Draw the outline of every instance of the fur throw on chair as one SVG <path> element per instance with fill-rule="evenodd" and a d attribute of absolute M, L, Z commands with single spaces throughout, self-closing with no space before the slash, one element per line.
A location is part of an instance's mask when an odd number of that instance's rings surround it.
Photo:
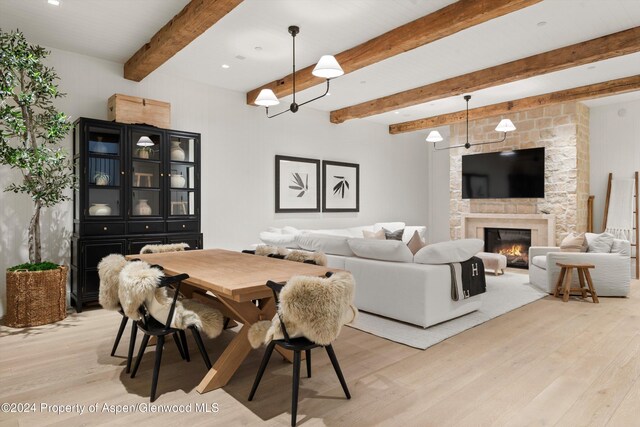
<path fill-rule="evenodd" d="M 255 250 L 256 255 L 266 256 L 276 254 L 284 257 L 284 259 L 296 262 L 303 262 L 311 260 L 317 265 L 322 266 L 327 266 L 327 259 L 325 254 L 321 252 L 313 252 L 297 250 L 290 250 L 286 248 L 267 245 L 258 245 Z"/>
<path fill-rule="evenodd" d="M 187 243 L 176 243 L 174 244 L 145 245 L 141 250 L 140 253 L 141 254 L 162 253 L 167 252 L 183 251 L 190 247 Z"/>
<path fill-rule="evenodd" d="M 166 288 L 159 288 L 158 285 L 164 274 L 161 270 L 151 267 L 145 262 L 130 262 L 123 268 L 120 274 L 120 284 L 118 293 L 125 315 L 136 320 L 140 319 L 138 308 L 143 304 L 154 318 L 164 324 L 167 320 L 172 301 L 173 295 L 170 295 Z M 209 338 L 216 338 L 222 331 L 224 322 L 222 313 L 218 310 L 201 303 L 187 299 L 177 301 L 171 326 L 176 328 L 183 329 L 194 326 L 205 333 Z"/>
<path fill-rule="evenodd" d="M 104 309 L 111 310 L 119 310 L 120 308 L 118 293 L 119 283 L 119 275 L 121 271 L 127 263 L 126 259 L 121 254 L 112 254 L 103 258 L 98 265 L 98 272 L 100 280 L 99 293 L 99 303 Z"/>
<path fill-rule="evenodd" d="M 328 345 L 336 339 L 340 332 L 342 326 L 352 322 L 357 314 L 357 309 L 353 304 L 355 282 L 352 275 L 347 272 L 338 272 L 328 278 L 303 276 L 297 276 L 288 281 L 280 293 L 278 311 L 281 315 L 290 338 L 303 336 L 317 344 Z M 261 321 L 256 323 L 250 328 L 248 337 L 252 347 L 257 348 L 263 344 L 268 344 L 271 340 L 284 338 L 279 317 L 276 313 L 272 321 Z"/>

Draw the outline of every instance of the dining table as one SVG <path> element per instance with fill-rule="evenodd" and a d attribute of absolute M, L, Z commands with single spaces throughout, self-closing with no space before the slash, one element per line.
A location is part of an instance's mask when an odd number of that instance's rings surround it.
<path fill-rule="evenodd" d="M 284 282 L 297 275 L 314 276 L 322 276 L 329 271 L 335 272 L 339 270 L 317 265 L 297 262 L 222 249 L 204 249 L 161 253 L 128 255 L 127 259 L 139 259 L 149 263 L 161 265 L 166 275 L 188 274 L 189 278 L 183 281 L 180 290 L 184 296 L 212 306 L 220 310 L 224 316 L 242 324 L 239 330 L 195 389 L 201 394 L 225 386 L 249 354 L 252 349 L 248 340 L 248 333 L 251 325 L 262 320 L 271 320 L 277 311 L 273 293 L 266 285 L 267 281 Z M 279 352 L 290 362 L 293 358 L 292 353 L 284 349 Z"/>

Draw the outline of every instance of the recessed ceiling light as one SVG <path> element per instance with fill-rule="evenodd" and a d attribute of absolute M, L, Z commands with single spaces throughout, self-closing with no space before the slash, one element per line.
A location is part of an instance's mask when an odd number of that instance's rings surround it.
<path fill-rule="evenodd" d="M 253 48 L 255 49 L 253 50 L 257 51 L 261 51 L 264 49 L 260 46 L 257 46 Z"/>
<path fill-rule="evenodd" d="M 331 96 L 331 93 L 329 92 L 327 92 L 326 96 Z"/>
<path fill-rule="evenodd" d="M 226 64 L 222 64 L 221 66 L 223 69 L 227 69 L 230 68 L 230 65 Z"/>
<path fill-rule="evenodd" d="M 538 28 L 539 27 L 542 27 L 546 25 L 548 23 L 545 21 L 541 21 L 537 23 Z"/>
<path fill-rule="evenodd" d="M 364 80 L 360 81 L 360 84 L 366 84 L 366 82 L 367 81 Z"/>
<path fill-rule="evenodd" d="M 235 58 L 239 60 L 244 60 L 247 58 L 241 55 L 236 55 Z"/>
<path fill-rule="evenodd" d="M 589 70 L 591 70 L 596 68 L 596 67 L 595 65 L 591 65 L 586 68 Z"/>
<path fill-rule="evenodd" d="M 398 115 L 401 113 L 399 111 L 395 111 L 394 114 Z"/>
<path fill-rule="evenodd" d="M 56 6 L 59 6 L 60 5 L 60 1 L 58 0 L 48 0 L 48 4 Z"/>

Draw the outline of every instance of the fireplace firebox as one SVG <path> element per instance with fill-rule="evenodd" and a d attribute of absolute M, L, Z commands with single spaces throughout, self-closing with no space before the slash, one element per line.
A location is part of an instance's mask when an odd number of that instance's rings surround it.
<path fill-rule="evenodd" d="M 528 269 L 528 252 L 531 245 L 531 230 L 527 229 L 493 228 L 485 228 L 484 232 L 485 236 L 485 252 L 504 254 L 507 258 L 507 267 L 512 267 L 517 268 Z"/>

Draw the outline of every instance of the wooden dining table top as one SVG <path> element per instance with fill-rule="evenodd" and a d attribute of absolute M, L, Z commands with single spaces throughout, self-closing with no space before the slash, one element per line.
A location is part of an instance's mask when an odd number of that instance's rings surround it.
<path fill-rule="evenodd" d="M 295 275 L 322 276 L 328 271 L 340 271 L 331 268 L 309 264 L 221 249 L 205 249 L 152 254 L 128 255 L 127 259 L 140 259 L 149 263 L 162 266 L 166 274 L 171 275 L 186 273 L 191 277 L 183 282 L 207 291 L 238 301 L 247 301 L 269 296 L 272 291 L 265 285 L 268 280 L 279 281 L 286 281 Z"/>

